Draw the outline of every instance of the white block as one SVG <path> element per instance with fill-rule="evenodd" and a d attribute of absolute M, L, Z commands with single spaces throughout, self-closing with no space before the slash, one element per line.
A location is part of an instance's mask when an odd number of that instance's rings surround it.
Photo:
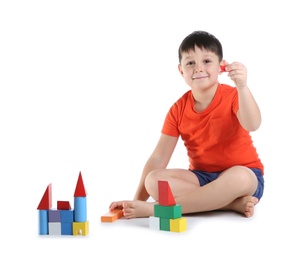
<path fill-rule="evenodd" d="M 61 223 L 59 222 L 49 222 L 48 225 L 49 231 L 49 235 L 61 235 Z"/>
<path fill-rule="evenodd" d="M 149 218 L 149 225 L 150 229 L 159 230 L 160 230 L 160 219 L 159 217 L 151 216 Z"/>

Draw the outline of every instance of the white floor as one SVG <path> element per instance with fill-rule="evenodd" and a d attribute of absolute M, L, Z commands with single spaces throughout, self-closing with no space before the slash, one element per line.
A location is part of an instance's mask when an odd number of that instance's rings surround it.
<path fill-rule="evenodd" d="M 266 191 L 265 196 L 255 208 L 255 216 L 248 219 L 232 212 L 215 212 L 187 215 L 187 230 L 179 233 L 164 231 L 157 231 L 149 228 L 148 218 L 144 218 L 128 220 L 123 218 L 112 223 L 101 223 L 100 216 L 107 212 L 108 198 L 102 199 L 105 203 L 99 203 L 100 198 L 94 199 L 92 195 L 88 195 L 88 215 L 90 231 L 87 236 L 38 236 L 37 205 L 40 199 L 35 200 L 30 197 L 37 204 L 29 203 L 30 207 L 20 205 L 21 213 L 16 210 L 11 211 L 19 215 L 14 215 L 7 221 L 2 223 L 2 230 L 5 247 L 1 250 L 8 253 L 12 260 L 25 256 L 36 258 L 51 259 L 55 258 L 82 259 L 116 258 L 135 259 L 152 259 L 156 258 L 181 259 L 185 257 L 193 257 L 209 259 L 271 259 L 275 256 L 279 259 L 299 259 L 300 255 L 298 248 L 298 235 L 300 231 L 298 217 L 292 209 L 292 205 L 286 204 L 273 192 Z"/>
<path fill-rule="evenodd" d="M 299 260 L 299 151 L 299 99 L 295 92 L 299 90 L 299 54 L 296 50 L 300 44 L 298 34 L 299 15 L 296 1 L 249 1 L 242 4 L 238 0 L 186 1 L 96 1 L 29 1 L 0 1 L 0 144 L 1 254 L 8 259 L 126 259 L 184 259 L 188 257 L 195 259 L 275 259 Z M 265 168 L 266 187 L 264 197 L 256 207 L 254 217 L 248 219 L 227 211 L 188 216 L 188 230 L 178 233 L 150 230 L 147 219 L 119 220 L 114 223 L 100 223 L 100 216 L 107 212 L 110 201 L 133 198 L 144 163 L 152 151 L 159 136 L 165 114 L 173 102 L 188 90 L 177 70 L 177 49 L 183 37 L 195 30 L 208 30 L 223 42 L 224 57 L 228 62 L 239 61 L 247 65 L 249 85 L 261 108 L 263 119 L 261 128 L 252 135 Z M 88 194 L 88 215 L 91 230 L 87 237 L 60 237 L 38 236 L 37 206 L 48 184 L 53 184 L 53 206 L 58 199 L 72 202 L 78 171 L 81 171 Z M 187 167 L 185 149 L 179 145 L 169 167 Z M 225 75 L 220 75 L 220 82 L 231 83 Z"/>

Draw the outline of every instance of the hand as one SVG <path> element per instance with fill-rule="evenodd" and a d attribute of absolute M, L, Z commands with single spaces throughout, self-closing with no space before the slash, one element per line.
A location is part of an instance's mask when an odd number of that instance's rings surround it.
<path fill-rule="evenodd" d="M 125 201 L 115 201 L 117 202 L 112 202 L 109 207 L 110 210 L 119 209 L 123 209 L 123 206 Z"/>
<path fill-rule="evenodd" d="M 241 88 L 247 86 L 247 70 L 245 66 L 241 63 L 237 62 L 234 62 L 230 64 L 225 61 L 222 61 L 222 65 L 226 65 L 225 69 L 228 73 L 228 75 L 234 82 L 236 86 L 236 87 Z"/>

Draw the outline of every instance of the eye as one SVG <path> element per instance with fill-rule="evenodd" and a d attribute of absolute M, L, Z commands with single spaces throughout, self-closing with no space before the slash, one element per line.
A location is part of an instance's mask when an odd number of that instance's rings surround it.
<path fill-rule="evenodd" d="M 207 64 L 211 62 L 211 61 L 207 59 L 203 61 L 205 62 L 203 63 Z"/>
<path fill-rule="evenodd" d="M 193 61 L 189 61 L 188 63 L 187 61 L 187 66 L 191 66 L 195 64 L 195 62 Z"/>

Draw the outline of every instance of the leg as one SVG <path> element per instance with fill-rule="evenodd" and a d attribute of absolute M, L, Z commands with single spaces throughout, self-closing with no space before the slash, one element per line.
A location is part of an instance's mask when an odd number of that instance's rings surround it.
<path fill-rule="evenodd" d="M 158 200 L 158 180 L 165 180 L 169 182 L 174 198 L 181 196 L 191 191 L 191 190 L 199 188 L 199 183 L 198 179 L 195 174 L 187 170 L 179 169 L 161 169 L 149 173 L 146 179 L 145 184 L 147 190 L 153 199 L 156 201 Z M 136 200 L 132 201 L 124 201 L 116 202 L 112 203 L 112 208 L 123 208 L 123 216 L 127 218 L 146 217 L 154 215 L 154 202 L 148 202 Z"/>
<path fill-rule="evenodd" d="M 158 180 L 167 180 L 169 183 L 174 197 L 177 203 L 181 204 L 183 214 L 187 213 L 191 213 L 218 210 L 233 210 L 237 212 L 242 213 L 249 217 L 253 215 L 254 206 L 257 202 L 257 199 L 251 196 L 256 190 L 258 182 L 255 174 L 248 168 L 240 166 L 235 166 L 221 173 L 218 179 L 200 188 L 197 177 L 191 171 L 177 169 L 173 170 L 166 169 L 153 171 L 146 177 L 145 185 L 148 192 L 154 200 L 158 201 Z M 125 218 L 146 217 L 153 215 L 153 202 L 135 201 L 125 201 L 121 202 L 123 209 Z"/>
<path fill-rule="evenodd" d="M 168 181 L 172 191 L 174 198 L 182 196 L 188 193 L 192 190 L 195 190 L 199 188 L 199 181 L 195 174 L 188 170 L 180 169 L 159 169 L 161 170 L 156 170 L 149 173 L 145 181 L 145 186 L 147 191 L 154 200 L 158 202 L 158 181 L 161 180 Z"/>
<path fill-rule="evenodd" d="M 253 216 L 254 205 L 258 202 L 256 198 L 252 197 L 257 187 L 258 183 L 256 176 L 250 169 L 242 166 L 235 166 L 221 173 L 218 179 L 204 186 L 194 190 L 182 196 L 176 197 L 176 202 L 182 205 L 183 213 L 188 213 L 209 211 L 216 210 L 233 210 L 244 214 L 248 217 Z"/>

